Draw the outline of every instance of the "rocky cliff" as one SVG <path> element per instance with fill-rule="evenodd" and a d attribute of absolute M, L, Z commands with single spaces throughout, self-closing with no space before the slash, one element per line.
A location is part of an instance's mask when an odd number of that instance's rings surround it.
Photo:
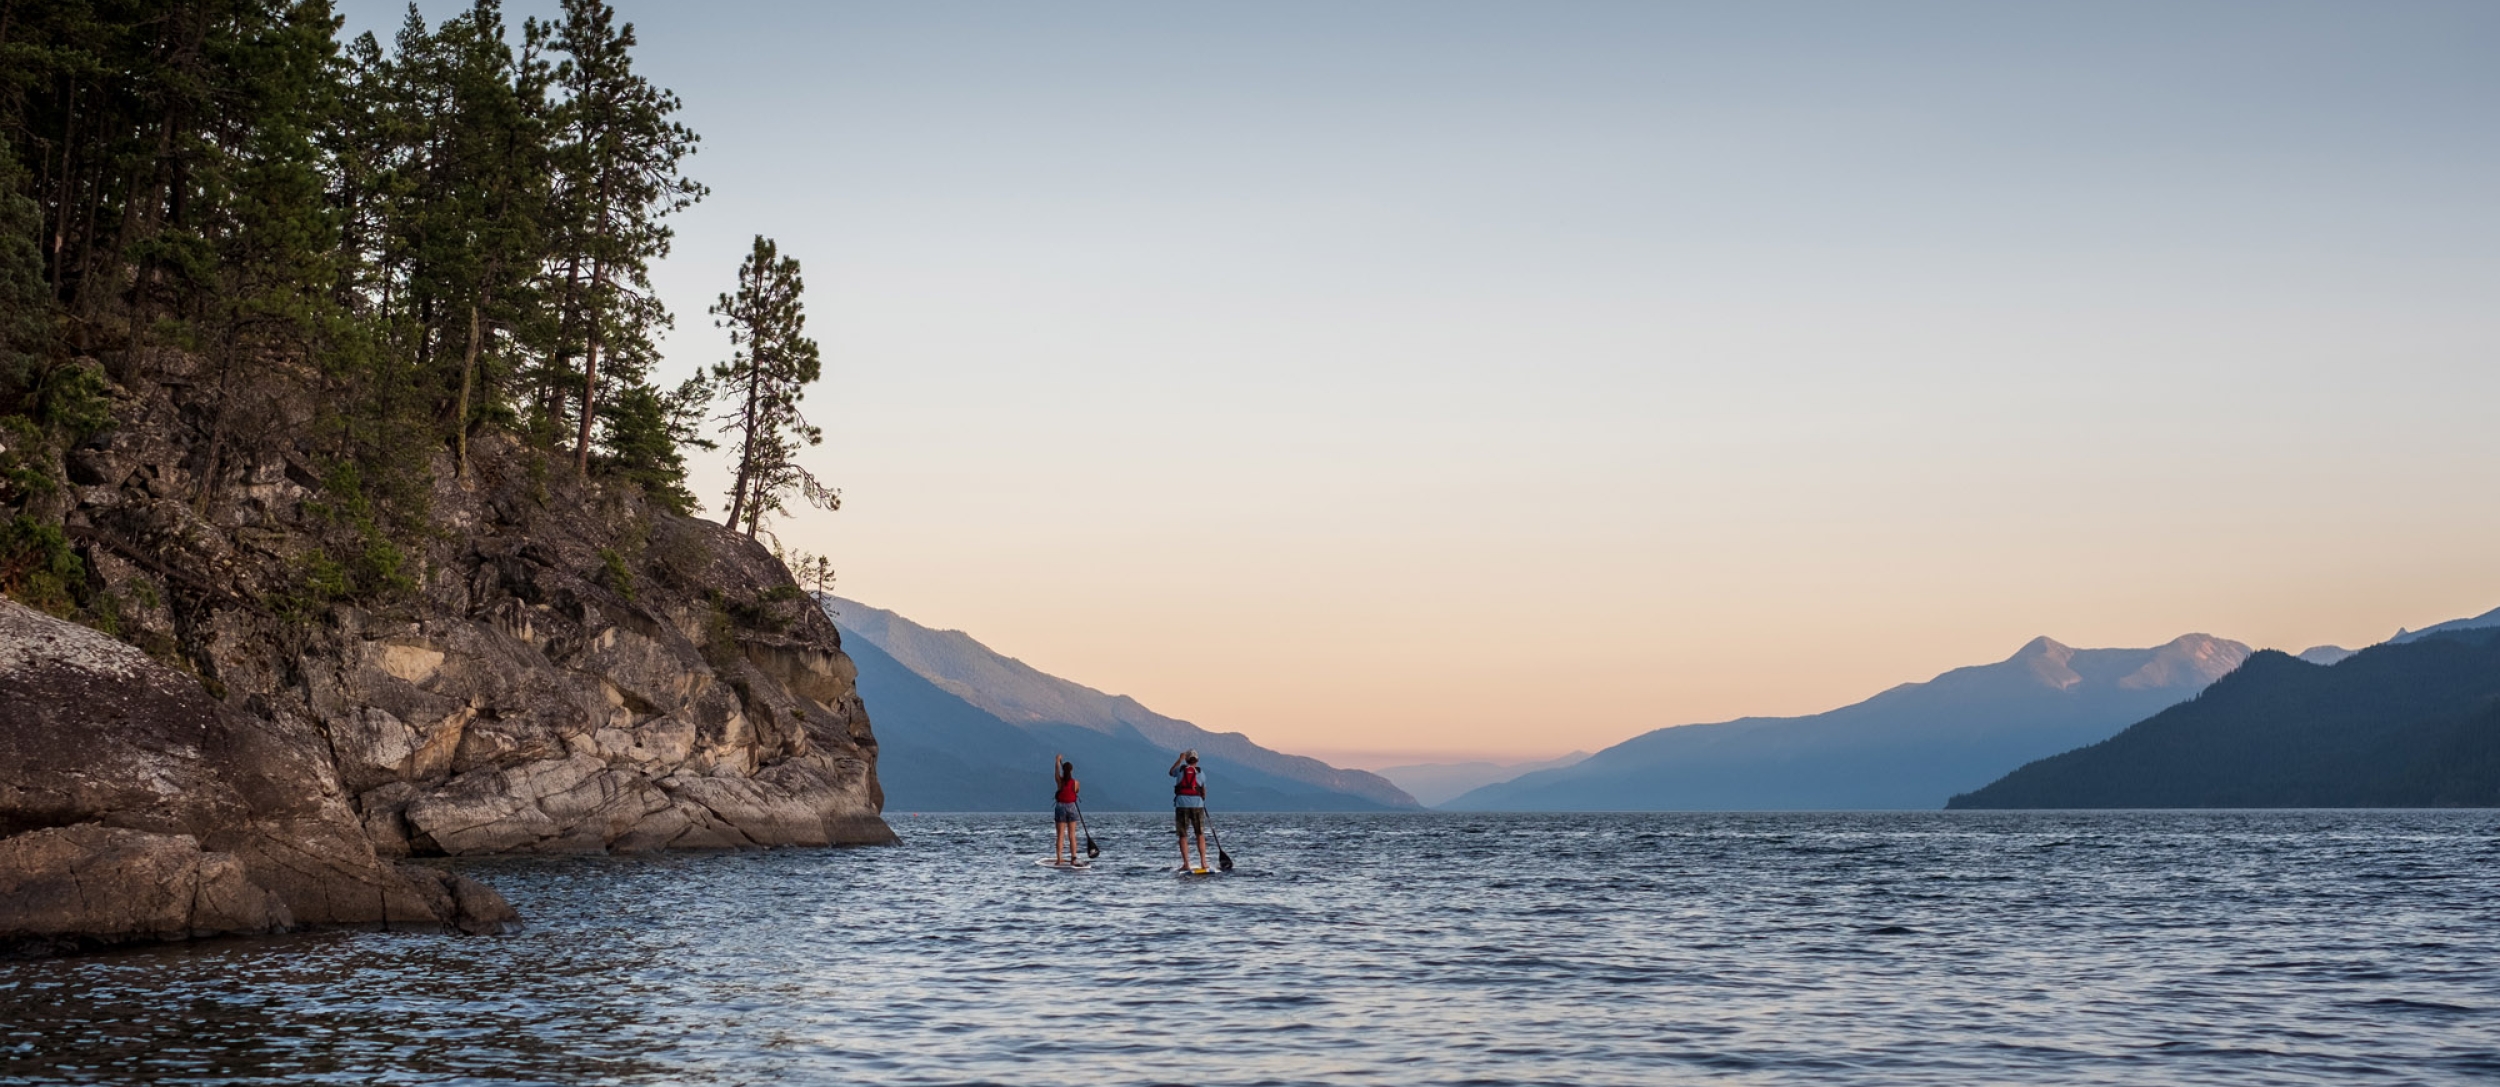
<path fill-rule="evenodd" d="M 467 924 L 456 890 L 487 906 L 491 891 L 454 883 L 422 909 L 369 890 L 406 877 L 381 857 L 888 843 L 875 771 L 876 745 L 836 631 L 763 547 L 716 525 L 653 507 L 632 484 L 579 478 L 565 461 L 488 433 L 475 443 L 465 477 L 441 452 L 411 451 L 428 492 L 396 500 L 424 511 L 416 531 L 382 532 L 356 480 L 285 441 L 254 442 L 237 418 L 282 435 L 316 429 L 283 399 L 203 413 L 190 361 L 162 356 L 114 363 L 114 425 L 67 454 L 64 486 L 32 512 L 63 527 L 125 648 L 16 608 L 0 642 L 16 684 L 41 697 L 0 701 L 0 871 L 0 934 L 75 929 L 39 919 L 46 880 L 134 856 L 202 888 L 187 922 L 171 907 L 113 932 L 246 931 L 308 923 L 394 923 L 428 913 L 433 924 Z M 337 863 L 298 878 L 276 874 L 277 855 L 298 846 Z M 69 803 L 59 782 L 91 779 L 129 785 Z M 81 697 L 125 688 L 138 701 L 116 709 Z M 287 909 L 273 913 L 251 888 L 271 892 Z"/>
<path fill-rule="evenodd" d="M 495 892 L 456 874 L 383 862 L 369 842 L 313 728 L 298 715 L 239 713 L 211 700 L 198 681 L 100 634 L 0 599 L 0 786 L 0 951 L 47 950 L 66 946 L 223 933 L 269 933 L 304 924 L 397 924 L 495 932 L 516 918 Z"/>

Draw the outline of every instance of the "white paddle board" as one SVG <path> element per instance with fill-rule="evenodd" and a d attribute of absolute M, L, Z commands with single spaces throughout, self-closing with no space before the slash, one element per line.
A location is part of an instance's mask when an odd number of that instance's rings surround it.
<path fill-rule="evenodd" d="M 1078 861 L 1073 863 L 1052 859 L 1038 859 L 1034 862 L 1037 866 L 1075 870 L 1083 870 L 1092 867 L 1091 863 L 1086 861 Z"/>

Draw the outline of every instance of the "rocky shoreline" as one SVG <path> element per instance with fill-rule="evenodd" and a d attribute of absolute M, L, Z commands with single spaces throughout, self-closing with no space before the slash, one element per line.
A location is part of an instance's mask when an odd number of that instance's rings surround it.
<path fill-rule="evenodd" d="M 875 774 L 876 744 L 837 633 L 762 545 L 714 524 L 651 507 L 634 488 L 575 478 L 510 440 L 484 440 L 467 480 L 440 463 L 414 589 L 384 602 L 330 601 L 311 615 L 282 606 L 322 535 L 322 493 L 303 465 L 276 451 L 235 469 L 240 481 L 202 497 L 171 422 L 180 415 L 159 382 L 157 395 L 123 398 L 119 426 L 71 455 L 72 488 L 57 515 L 120 610 L 120 639 L 0 599 L 0 950 L 40 952 L 134 941 L 355 924 L 495 933 L 519 920 L 489 887 L 404 858 L 892 843 Z"/>
<path fill-rule="evenodd" d="M 127 941 L 281 931 L 317 925 L 419 926 L 479 933 L 499 932 L 519 919 L 496 892 L 457 874 L 383 860 L 371 846 L 312 735 L 218 705 L 195 680 L 94 631 L 0 600 L 0 702 L 9 724 L 0 731 L 0 903 L 0 951 L 36 953 Z"/>

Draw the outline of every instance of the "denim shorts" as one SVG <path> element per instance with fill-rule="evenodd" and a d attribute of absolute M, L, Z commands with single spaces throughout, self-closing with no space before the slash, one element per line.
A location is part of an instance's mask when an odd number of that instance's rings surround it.
<path fill-rule="evenodd" d="M 1054 803 L 1054 823 L 1075 823 L 1079 821 L 1076 804 L 1072 803 Z"/>

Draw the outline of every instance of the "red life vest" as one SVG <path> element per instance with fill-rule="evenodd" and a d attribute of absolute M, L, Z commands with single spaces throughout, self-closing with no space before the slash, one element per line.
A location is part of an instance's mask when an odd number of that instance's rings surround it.
<path fill-rule="evenodd" d="M 1078 798 L 1078 783 L 1072 776 L 1058 780 L 1055 798 L 1056 803 L 1075 803 Z"/>
<path fill-rule="evenodd" d="M 1199 779 L 1199 768 L 1193 764 L 1183 768 L 1175 788 L 1175 796 L 1191 796 L 1204 797 L 1204 791 Z"/>

